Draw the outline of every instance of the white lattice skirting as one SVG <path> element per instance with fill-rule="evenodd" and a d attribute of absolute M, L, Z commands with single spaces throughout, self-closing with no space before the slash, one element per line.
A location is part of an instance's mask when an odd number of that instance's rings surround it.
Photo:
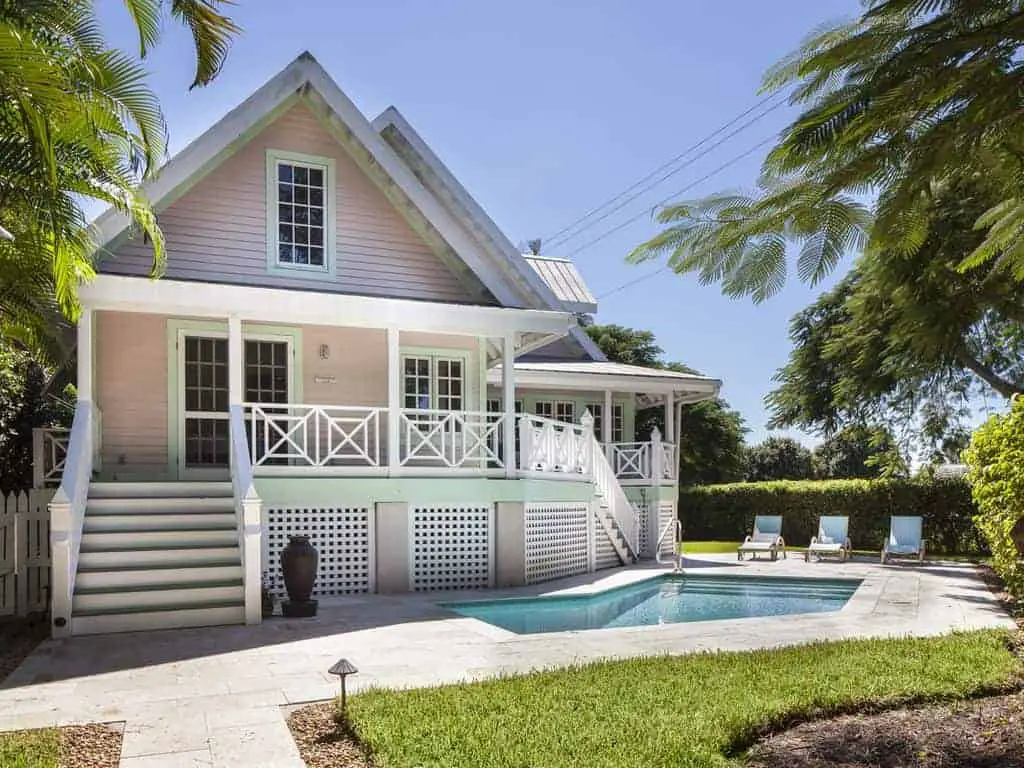
<path fill-rule="evenodd" d="M 591 513 L 589 503 L 533 503 L 525 505 L 525 575 L 528 584 L 584 573 L 588 571 L 588 520 Z"/>
<path fill-rule="evenodd" d="M 614 546 L 612 541 L 598 517 L 596 513 L 592 515 L 592 523 L 594 527 L 595 545 L 595 569 L 600 570 L 620 566 L 622 563 Z"/>
<path fill-rule="evenodd" d="M 267 525 L 263 541 L 263 565 L 273 583 L 275 593 L 282 597 L 286 595 L 279 557 L 290 536 L 306 534 L 319 553 L 319 565 L 314 595 L 341 595 L 371 591 L 373 567 L 370 556 L 373 549 L 372 526 L 372 509 L 365 507 L 324 507 L 278 508 L 270 507 L 265 512 Z"/>
<path fill-rule="evenodd" d="M 658 507 L 658 527 L 659 533 L 664 530 L 666 525 L 673 521 L 677 516 L 676 504 L 672 501 L 661 501 Z M 676 545 L 674 528 L 661 542 L 661 554 L 664 556 L 670 556 L 674 554 Z"/>
<path fill-rule="evenodd" d="M 494 549 L 494 511 L 491 505 L 477 506 L 452 505 L 448 506 L 412 506 L 411 511 L 410 539 L 411 571 L 411 587 L 413 591 L 486 588 L 493 585 Z"/>

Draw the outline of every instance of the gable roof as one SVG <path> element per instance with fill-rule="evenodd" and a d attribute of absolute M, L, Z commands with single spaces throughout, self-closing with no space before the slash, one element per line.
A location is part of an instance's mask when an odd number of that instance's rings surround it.
<path fill-rule="evenodd" d="M 490 303 L 490 296 L 504 307 L 566 310 L 516 251 L 514 260 L 484 245 L 472 231 L 475 223 L 441 202 L 358 109 L 308 51 L 303 53 L 169 161 L 154 179 L 146 181 L 142 188 L 157 211 L 164 209 L 300 99 L 311 109 L 359 166 L 384 193 L 387 198 L 455 273 L 472 285 L 482 302 Z M 110 250 L 130 233 L 130 218 L 112 208 L 96 219 L 99 245 Z"/>
<path fill-rule="evenodd" d="M 491 251 L 537 299 L 543 308 L 557 308 L 575 312 L 583 311 L 567 305 L 547 281 L 542 277 L 416 131 L 396 107 L 392 106 L 372 121 L 373 126 L 414 172 L 421 182 L 431 190 L 442 204 L 460 218 L 481 245 Z M 601 361 L 606 359 L 603 353 L 582 329 L 575 327 L 567 338 L 590 359 Z"/>

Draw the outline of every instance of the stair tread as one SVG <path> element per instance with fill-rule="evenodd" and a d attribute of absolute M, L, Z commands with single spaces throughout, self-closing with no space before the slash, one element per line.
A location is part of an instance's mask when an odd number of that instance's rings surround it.
<path fill-rule="evenodd" d="M 116 566 L 106 565 L 91 566 L 85 565 L 79 565 L 78 573 L 114 573 L 128 571 L 136 572 L 145 571 L 157 571 L 191 569 L 214 567 L 241 567 L 240 558 L 232 559 L 205 561 L 198 562 L 185 560 L 174 563 L 155 563 L 147 565 Z"/>
<path fill-rule="evenodd" d="M 185 547 L 179 542 L 173 542 L 163 546 L 117 547 L 111 548 L 100 546 L 86 546 L 85 537 L 90 534 L 85 534 L 80 549 L 80 553 L 115 553 L 122 554 L 134 552 L 143 552 L 177 550 L 214 549 L 237 548 L 237 545 L 232 545 L 216 542 L 204 542 L 190 543 Z"/>
<path fill-rule="evenodd" d="M 227 587 L 239 587 L 244 586 L 242 578 L 235 579 L 221 579 L 202 581 L 146 584 L 138 585 L 128 585 L 113 587 L 76 587 L 73 595 L 122 594 L 131 594 L 141 592 L 150 592 Z"/>
<path fill-rule="evenodd" d="M 244 608 L 244 599 L 226 600 L 221 599 L 199 601 L 169 605 L 148 605 L 117 607 L 77 609 L 72 612 L 72 618 L 91 616 L 108 616 L 129 614 L 158 613 L 167 613 L 188 610 L 215 609 L 220 608 Z"/>

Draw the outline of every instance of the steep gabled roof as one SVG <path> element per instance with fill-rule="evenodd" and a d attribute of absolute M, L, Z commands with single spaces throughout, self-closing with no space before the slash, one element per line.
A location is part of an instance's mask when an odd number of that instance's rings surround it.
<path fill-rule="evenodd" d="M 443 204 L 436 192 L 428 188 L 409 165 L 370 123 L 308 51 L 303 53 L 174 157 L 161 170 L 158 176 L 144 184 L 143 190 L 158 211 L 163 210 L 299 100 L 306 104 L 401 214 L 458 276 L 473 286 L 482 300 L 492 298 L 505 307 L 565 310 L 563 306 L 513 247 L 511 256 L 503 249 L 490 248 L 474 230 L 479 223 L 465 212 L 480 209 L 472 200 L 465 210 Z M 130 233 L 130 219 L 112 208 L 97 219 L 100 246 L 110 251 Z"/>
<path fill-rule="evenodd" d="M 405 162 L 421 182 L 436 196 L 437 200 L 466 226 L 471 235 L 501 263 L 507 266 L 513 279 L 536 298 L 540 307 L 578 312 L 582 311 L 566 304 L 502 231 L 487 213 L 462 185 L 399 111 L 392 105 L 373 121 L 373 126 Z M 605 357 L 597 346 L 582 329 L 574 328 L 568 338 L 592 360 L 604 361 Z"/>

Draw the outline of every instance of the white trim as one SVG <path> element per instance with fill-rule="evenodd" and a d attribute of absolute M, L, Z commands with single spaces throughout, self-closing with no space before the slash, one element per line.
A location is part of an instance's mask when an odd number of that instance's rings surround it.
<path fill-rule="evenodd" d="M 515 418 L 515 372 L 514 368 L 515 338 L 514 334 L 507 334 L 503 339 L 502 346 L 503 362 L 502 403 L 504 416 L 503 435 L 503 452 L 507 477 L 513 477 L 516 469 L 515 436 L 516 425 Z M 486 411 L 486 391 L 483 396 L 484 404 Z"/>
<path fill-rule="evenodd" d="M 563 312 L 421 302 L 409 300 L 222 284 L 206 283 L 101 274 L 96 279 L 80 288 L 82 306 L 92 309 L 222 318 L 234 314 L 244 321 L 280 324 L 284 320 L 291 325 L 310 324 L 378 328 L 390 327 L 473 336 L 498 336 L 510 331 L 565 335 L 575 322 L 575 317 Z"/>
<path fill-rule="evenodd" d="M 90 309 L 83 308 L 79 317 L 77 329 L 77 379 L 78 385 L 77 398 L 82 401 L 93 401 L 93 370 L 94 366 L 93 351 L 94 315 Z"/>
<path fill-rule="evenodd" d="M 390 472 L 395 472 L 400 465 L 400 429 L 399 416 L 401 405 L 401 365 L 399 329 L 388 327 L 387 332 L 387 342 L 388 406 L 387 429 L 388 440 L 387 445 L 388 467 Z"/>
<path fill-rule="evenodd" d="M 584 391 L 597 391 L 606 390 L 623 393 L 646 393 L 662 395 L 677 392 L 677 402 L 690 403 L 697 402 L 717 396 L 721 381 L 700 377 L 658 376 L 656 370 L 652 369 L 652 375 L 565 372 L 552 370 L 539 371 L 521 367 L 529 363 L 515 365 L 515 375 L 517 387 L 549 390 Z M 500 386 L 501 378 L 500 368 L 496 367 L 489 370 L 488 381 L 491 386 Z"/>
<path fill-rule="evenodd" d="M 268 148 L 266 152 L 266 202 L 267 264 L 268 272 L 275 274 L 285 274 L 293 277 L 304 275 L 314 280 L 323 275 L 335 276 L 336 270 L 335 244 L 337 240 L 335 212 L 337 206 L 335 160 L 330 157 L 311 155 L 297 152 Z M 324 266 L 280 263 L 278 249 L 278 167 L 281 162 L 290 165 L 322 170 L 324 175 L 323 194 L 323 236 Z"/>

